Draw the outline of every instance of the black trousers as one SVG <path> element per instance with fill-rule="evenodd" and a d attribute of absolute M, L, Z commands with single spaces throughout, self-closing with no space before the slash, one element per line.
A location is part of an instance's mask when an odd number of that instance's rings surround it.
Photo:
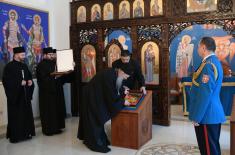
<path fill-rule="evenodd" d="M 200 124 L 200 126 L 195 126 L 195 130 L 198 144 L 201 155 L 221 155 L 221 152 L 219 140 L 220 136 L 221 128 L 221 124 Z"/>

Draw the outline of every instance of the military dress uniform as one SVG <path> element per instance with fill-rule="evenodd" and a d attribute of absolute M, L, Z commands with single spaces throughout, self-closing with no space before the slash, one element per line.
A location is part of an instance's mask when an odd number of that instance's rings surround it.
<path fill-rule="evenodd" d="M 203 60 L 201 64 L 197 70 L 194 74 L 192 80 L 192 86 L 190 92 L 189 120 L 199 123 L 199 126 L 195 126 L 195 130 L 198 143 L 200 151 L 202 155 L 221 155 L 219 140 L 221 127 L 221 123 L 222 123 L 226 120 L 223 108 L 220 99 L 220 92 L 222 84 L 223 76 L 223 71 L 220 62 L 214 54 L 211 54 Z"/>

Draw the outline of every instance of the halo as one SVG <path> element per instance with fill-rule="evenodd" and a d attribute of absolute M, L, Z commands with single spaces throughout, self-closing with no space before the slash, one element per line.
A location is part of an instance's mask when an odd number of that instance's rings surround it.
<path fill-rule="evenodd" d="M 188 45 L 191 41 L 192 40 L 190 36 L 189 35 L 185 35 L 182 37 L 182 41 L 184 41 L 186 38 L 187 40 Z"/>
<path fill-rule="evenodd" d="M 124 44 L 126 41 L 126 39 L 124 35 L 120 35 L 118 38 L 118 41 L 122 44 Z"/>
<path fill-rule="evenodd" d="M 8 13 L 9 19 L 12 12 L 13 13 L 15 14 L 15 20 L 19 19 L 18 18 L 18 13 L 13 9 L 11 9 Z"/>
<path fill-rule="evenodd" d="M 41 17 L 37 14 L 33 16 L 33 20 L 35 24 L 36 20 L 37 17 L 39 20 L 39 25 L 41 22 Z"/>

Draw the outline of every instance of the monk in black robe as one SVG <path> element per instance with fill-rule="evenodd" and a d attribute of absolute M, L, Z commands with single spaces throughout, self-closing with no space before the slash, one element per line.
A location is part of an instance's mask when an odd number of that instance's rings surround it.
<path fill-rule="evenodd" d="M 109 142 L 105 133 L 104 128 L 104 124 L 110 119 L 116 115 L 123 107 L 123 105 L 129 105 L 130 103 L 124 100 L 124 96 L 129 92 L 123 89 L 122 84 L 122 80 L 128 78 L 129 76 L 123 72 L 111 68 L 102 71 L 96 74 L 86 86 L 84 86 L 83 91 L 82 102 L 79 107 L 79 114 L 80 118 L 79 121 L 78 138 L 83 141 L 84 144 L 93 151 L 106 153 L 110 151 L 110 148 L 108 148 Z"/>
<path fill-rule="evenodd" d="M 7 133 L 7 137 L 11 141 L 9 142 L 14 143 L 32 138 L 32 136 L 35 136 L 35 129 L 33 116 L 31 103 L 34 87 L 33 81 L 32 80 L 32 76 L 26 64 L 24 64 L 25 55 L 25 51 L 23 47 L 17 47 L 13 49 L 14 55 L 13 61 L 9 62 L 4 68 L 2 81 L 5 91 L 7 98 L 8 118 Z"/>
<path fill-rule="evenodd" d="M 63 131 L 61 130 L 65 128 L 65 121 L 66 113 L 64 95 L 63 91 L 64 77 L 62 77 L 56 76 L 51 74 L 56 71 L 55 70 L 56 66 L 55 55 L 55 50 L 54 50 L 50 47 L 47 48 L 44 48 L 43 51 L 44 58 L 38 65 L 36 71 L 37 82 L 39 87 L 39 106 L 42 129 L 43 134 L 50 136 L 52 135 L 61 133 Z"/>
<path fill-rule="evenodd" d="M 122 50 L 121 53 L 121 58 L 117 60 L 112 63 L 112 68 L 119 69 L 120 69 L 130 76 L 129 78 L 123 81 L 123 85 L 129 88 L 130 89 L 134 89 L 136 85 L 137 82 L 138 86 L 143 93 L 146 94 L 145 84 L 145 80 L 141 70 L 140 64 L 138 62 L 131 58 L 131 55 L 129 51 L 127 50 Z"/>

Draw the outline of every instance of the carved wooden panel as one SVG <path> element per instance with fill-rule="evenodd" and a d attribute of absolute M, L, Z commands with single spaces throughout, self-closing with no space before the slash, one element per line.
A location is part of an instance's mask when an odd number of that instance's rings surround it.
<path fill-rule="evenodd" d="M 88 30 L 81 30 L 79 31 L 79 35 L 80 41 L 79 39 L 80 44 L 91 43 L 96 44 L 98 41 L 97 30 L 95 29 L 92 29 Z"/>
<path fill-rule="evenodd" d="M 172 16 L 181 16 L 185 14 L 186 14 L 186 1 L 184 0 L 173 0 L 172 3 L 173 1 L 172 6 Z"/>
<path fill-rule="evenodd" d="M 138 26 L 137 35 L 138 33 L 138 42 L 145 40 L 145 41 L 153 39 L 156 39 L 160 41 L 162 40 L 162 25 L 147 25 L 143 26 Z"/>
<path fill-rule="evenodd" d="M 218 12 L 222 13 L 226 13 L 233 12 L 233 1 L 231 0 L 218 0 L 218 5 L 217 6 Z"/>

